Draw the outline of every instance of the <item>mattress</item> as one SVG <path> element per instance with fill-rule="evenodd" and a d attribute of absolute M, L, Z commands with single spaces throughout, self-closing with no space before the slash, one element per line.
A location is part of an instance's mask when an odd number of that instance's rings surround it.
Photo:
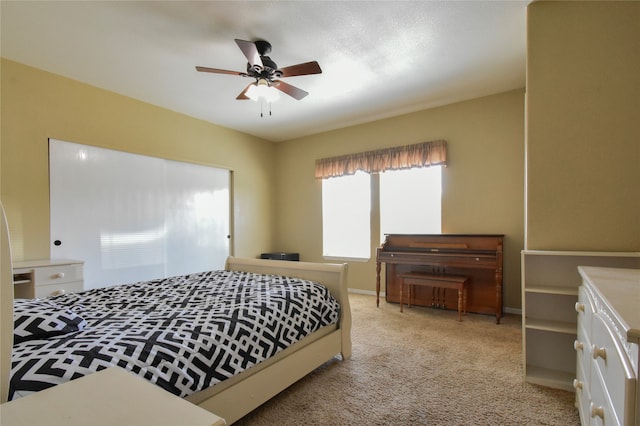
<path fill-rule="evenodd" d="M 14 305 L 14 336 L 10 388 L 10 400 L 113 366 L 118 366 L 136 374 L 180 397 L 184 397 L 215 385 L 270 358 L 319 329 L 338 322 L 341 306 L 322 284 L 296 278 L 231 271 L 209 271 L 201 273 L 92 290 L 36 300 L 15 300 Z"/>

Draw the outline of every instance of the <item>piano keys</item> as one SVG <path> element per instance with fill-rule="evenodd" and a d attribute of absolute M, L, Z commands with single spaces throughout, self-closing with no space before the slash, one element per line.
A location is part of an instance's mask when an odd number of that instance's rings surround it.
<path fill-rule="evenodd" d="M 400 282 L 399 274 L 410 272 L 420 272 L 434 274 L 464 275 L 469 277 L 467 304 L 467 312 L 496 315 L 496 323 L 500 323 L 503 310 L 502 302 L 503 272 L 503 245 L 504 235 L 490 234 L 387 234 L 385 241 L 376 251 L 376 302 L 379 307 L 381 263 L 385 263 L 385 297 L 387 302 L 400 303 Z M 431 288 L 421 286 L 415 289 L 412 304 L 422 306 L 431 306 L 433 293 Z M 445 308 L 450 309 L 457 309 L 457 299 L 452 291 L 445 298 Z"/>

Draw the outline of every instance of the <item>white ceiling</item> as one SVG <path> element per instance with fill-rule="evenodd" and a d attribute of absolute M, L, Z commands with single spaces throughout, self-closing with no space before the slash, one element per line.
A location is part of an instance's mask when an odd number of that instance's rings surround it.
<path fill-rule="evenodd" d="M 198 1 L 2 1 L 0 5 L 1 23 L 1 55 L 6 58 L 233 129 L 273 141 L 280 141 L 518 88 L 525 86 L 526 1 Z M 309 96 L 299 102 L 285 95 L 272 105 L 272 115 L 260 116 L 260 103 L 234 99 L 251 80 L 237 76 L 195 72 L 195 65 L 246 72 L 246 59 L 234 41 L 235 37 L 244 40 L 264 39 L 272 44 L 271 58 L 281 67 L 317 60 L 323 70 L 323 74 L 285 78 L 286 82 L 309 92 Z"/>

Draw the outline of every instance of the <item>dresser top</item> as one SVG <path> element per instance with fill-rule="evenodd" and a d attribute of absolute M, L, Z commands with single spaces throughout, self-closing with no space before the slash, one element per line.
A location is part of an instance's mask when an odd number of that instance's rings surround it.
<path fill-rule="evenodd" d="M 628 341 L 636 342 L 640 342 L 640 269 L 607 268 L 599 267 L 591 267 L 579 266 L 578 270 L 580 274 L 591 286 L 599 295 L 604 303 L 609 307 L 611 311 L 616 313 L 618 321 L 625 329 Z"/>

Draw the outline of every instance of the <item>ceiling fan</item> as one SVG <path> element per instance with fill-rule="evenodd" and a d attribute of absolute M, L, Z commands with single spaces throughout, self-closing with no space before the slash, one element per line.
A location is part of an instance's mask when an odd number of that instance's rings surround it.
<path fill-rule="evenodd" d="M 320 67 L 316 61 L 307 62 L 282 68 L 278 68 L 277 64 L 268 56 L 272 48 L 270 43 L 263 40 L 259 40 L 254 42 L 235 39 L 235 42 L 248 60 L 246 72 L 241 72 L 198 66 L 196 66 L 196 70 L 200 72 L 206 72 L 220 74 L 226 74 L 254 78 L 256 81 L 250 84 L 238 95 L 236 99 L 241 100 L 252 99 L 252 92 L 257 88 L 267 88 L 272 87 L 298 100 L 302 99 L 309 94 L 308 92 L 284 82 L 280 78 L 323 73 Z"/>

